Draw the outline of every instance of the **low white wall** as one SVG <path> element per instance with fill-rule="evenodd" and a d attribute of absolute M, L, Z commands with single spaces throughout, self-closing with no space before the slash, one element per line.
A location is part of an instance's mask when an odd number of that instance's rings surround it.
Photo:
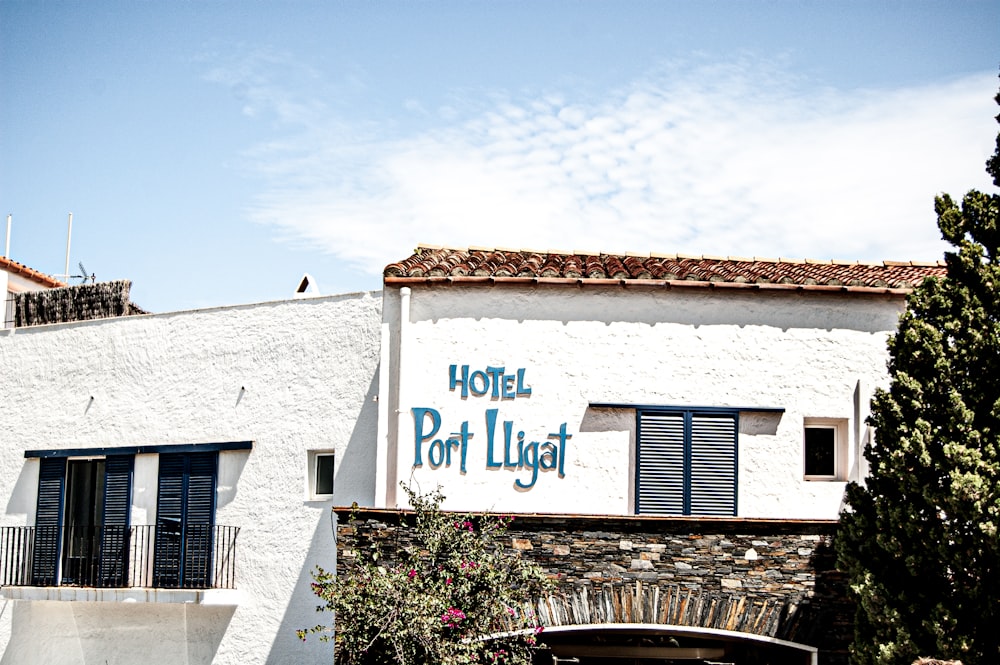
<path fill-rule="evenodd" d="M 400 327 L 398 289 L 387 290 L 384 307 L 385 327 L 391 334 L 394 385 L 383 385 L 382 399 L 390 401 L 387 435 L 379 441 L 396 464 L 395 478 L 387 473 L 387 483 L 403 481 L 425 490 L 441 485 L 450 508 L 502 511 L 630 514 L 634 504 L 635 411 L 591 408 L 596 403 L 700 407 L 765 407 L 785 409 L 783 413 L 742 412 L 738 445 L 738 515 L 747 517 L 837 518 L 845 483 L 803 480 L 803 418 L 843 418 L 854 440 L 858 421 L 855 392 L 863 385 L 862 404 L 870 399 L 872 387 L 886 380 L 886 342 L 905 304 L 901 298 L 674 290 L 584 287 L 414 286 L 412 290 L 409 319 Z M 487 460 L 489 413 L 495 409 L 497 440 L 502 440 L 502 422 L 512 422 L 512 437 L 523 431 L 525 441 L 561 443 L 560 427 L 567 428 L 562 478 L 557 469 L 541 471 L 531 488 L 532 469 L 490 468 Z M 488 367 L 505 367 L 511 396 L 476 395 L 451 388 L 450 365 L 481 371 L 476 387 L 483 389 Z M 414 408 L 434 410 L 441 418 L 440 432 L 423 444 L 422 459 L 417 463 Z M 426 456 L 434 438 L 467 441 L 466 472 L 458 464 L 460 444 L 451 444 L 452 464 L 431 465 Z M 424 436 L 432 430 L 433 416 L 421 410 Z M 846 467 L 854 469 L 856 441 L 852 440 Z M 530 395 L 517 393 L 518 370 Z M 387 504 L 394 505 L 390 487 Z"/>
<path fill-rule="evenodd" d="M 238 606 L 190 606 L 161 603 L 0 601 L 1 663 L 216 663 L 220 664 L 330 662 L 332 646 L 314 639 L 302 644 L 294 630 L 317 623 L 309 573 L 317 563 L 332 569 L 335 555 L 330 506 L 374 501 L 377 375 L 381 308 L 379 293 L 367 293 L 22 329 L 0 333 L 0 405 L 0 494 L 6 502 L 0 526 L 33 524 L 38 476 L 38 460 L 25 460 L 24 450 L 253 441 L 253 451 L 220 452 L 216 523 L 239 527 L 237 571 Z M 132 523 L 147 524 L 155 520 L 157 469 L 156 455 L 138 455 L 135 462 Z M 337 457 L 333 500 L 310 501 L 307 491 L 307 450 L 333 450 Z"/>

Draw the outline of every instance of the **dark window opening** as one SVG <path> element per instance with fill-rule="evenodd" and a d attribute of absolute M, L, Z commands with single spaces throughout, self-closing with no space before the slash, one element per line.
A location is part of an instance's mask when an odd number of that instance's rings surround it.
<path fill-rule="evenodd" d="M 334 484 L 334 455 L 321 454 L 316 456 L 315 479 L 315 489 L 314 494 L 319 495 L 332 495 Z"/>
<path fill-rule="evenodd" d="M 805 463 L 805 476 L 810 477 L 836 477 L 836 431 L 834 427 L 805 427 L 805 447 L 804 451 Z"/>

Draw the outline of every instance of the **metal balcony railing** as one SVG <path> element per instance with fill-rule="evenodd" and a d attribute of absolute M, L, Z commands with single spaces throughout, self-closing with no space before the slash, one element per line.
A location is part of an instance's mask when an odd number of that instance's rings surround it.
<path fill-rule="evenodd" d="M 0 527 L 0 586 L 69 586 L 103 588 L 135 587 L 169 589 L 236 589 L 236 541 L 240 527 L 198 524 L 164 523 L 160 525 L 79 527 Z"/>

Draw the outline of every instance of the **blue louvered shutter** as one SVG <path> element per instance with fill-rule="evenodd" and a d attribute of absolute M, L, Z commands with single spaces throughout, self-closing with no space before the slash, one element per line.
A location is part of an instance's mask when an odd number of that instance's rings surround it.
<path fill-rule="evenodd" d="M 214 522 L 216 490 L 217 452 L 193 454 L 189 456 L 188 483 L 186 498 L 184 565 L 182 584 L 185 588 L 205 588 L 211 586 L 211 580 Z"/>
<path fill-rule="evenodd" d="M 61 536 L 66 467 L 66 458 L 41 458 L 35 522 L 34 545 L 32 564 L 32 586 L 55 586 L 58 582 L 58 570 L 61 553 Z"/>
<path fill-rule="evenodd" d="M 156 543 L 154 559 L 154 582 L 156 586 L 166 588 L 205 588 L 211 584 L 211 560 L 214 520 L 217 452 L 182 454 L 161 454 L 159 461 L 159 484 L 157 510 Z"/>
<path fill-rule="evenodd" d="M 639 443 L 637 455 L 637 513 L 656 515 L 684 515 L 685 441 L 685 414 L 681 412 L 641 412 L 639 416 Z"/>
<path fill-rule="evenodd" d="M 105 463 L 105 477 L 103 510 L 101 533 L 98 585 L 108 587 L 126 586 L 128 582 L 127 578 L 129 545 L 129 525 L 133 468 L 133 456 L 129 455 L 107 456 Z"/>
<path fill-rule="evenodd" d="M 160 454 L 159 459 L 157 510 L 154 562 L 154 586 L 162 588 L 173 588 L 179 585 L 181 565 L 183 505 L 186 455 L 177 454 Z"/>
<path fill-rule="evenodd" d="M 636 510 L 637 514 L 675 515 L 735 516 L 737 484 L 737 414 L 733 412 L 678 410 L 643 410 L 638 413 L 638 433 L 636 487 Z"/>
<path fill-rule="evenodd" d="M 735 415 L 729 414 L 705 414 L 693 413 L 691 417 L 689 491 L 690 501 L 688 514 L 712 516 L 736 516 L 736 490 L 737 486 L 736 447 L 737 436 Z"/>

